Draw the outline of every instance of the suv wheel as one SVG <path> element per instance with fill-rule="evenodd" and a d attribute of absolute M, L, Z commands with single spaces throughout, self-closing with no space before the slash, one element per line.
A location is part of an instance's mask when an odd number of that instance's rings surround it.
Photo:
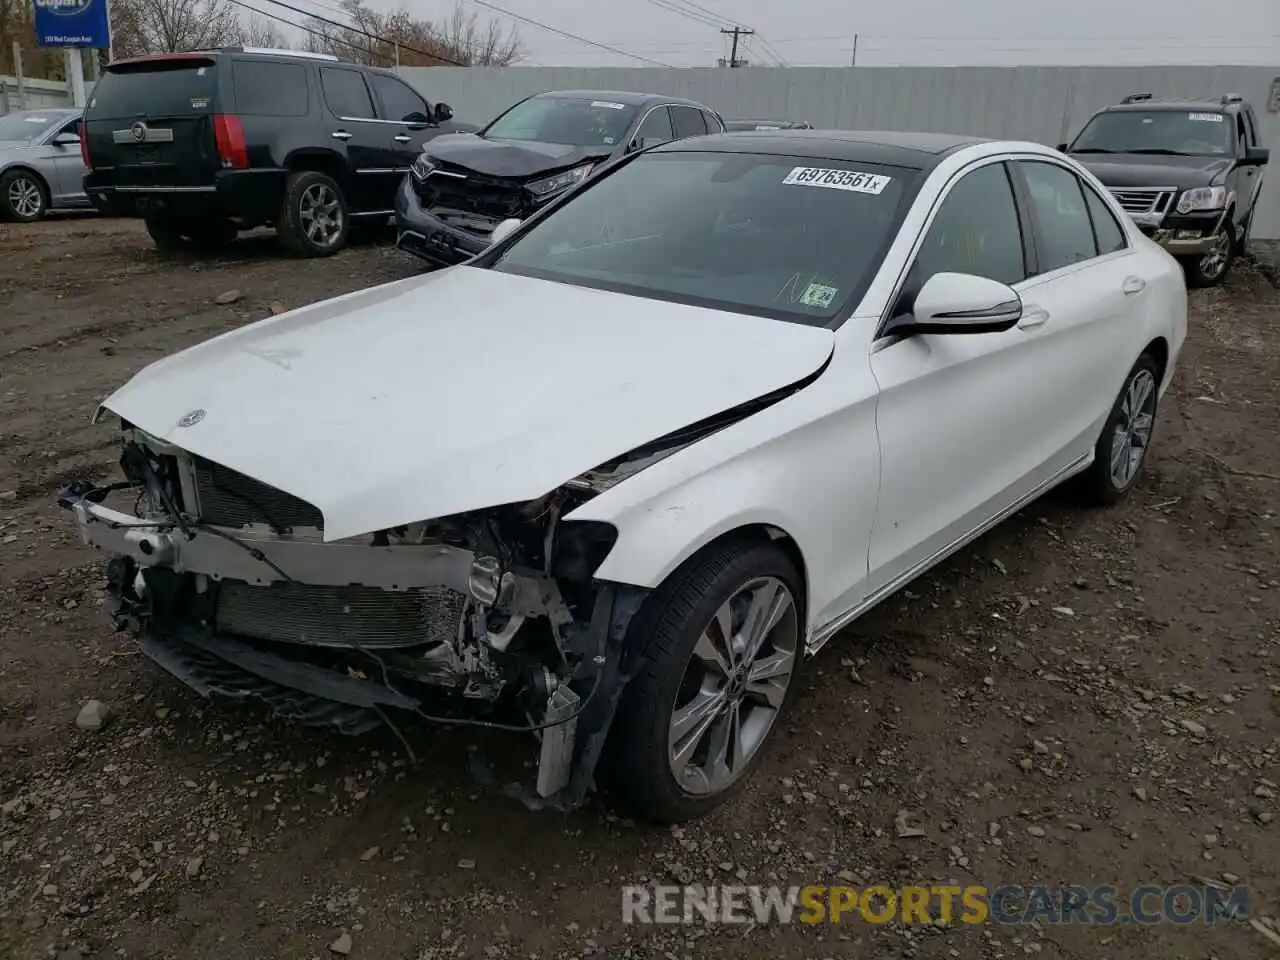
<path fill-rule="evenodd" d="M 159 251 L 168 253 L 183 250 L 185 243 L 179 225 L 171 220 L 148 217 L 145 221 L 146 230 Z"/>
<path fill-rule="evenodd" d="M 48 209 L 48 198 L 44 185 L 36 175 L 24 170 L 14 170 L 0 177 L 0 219 L 21 222 L 34 222 L 44 218 Z"/>
<path fill-rule="evenodd" d="M 326 174 L 315 171 L 302 171 L 290 175 L 287 182 L 283 207 L 277 226 L 277 232 L 284 245 L 293 253 L 311 257 L 328 256 L 340 250 L 345 244 L 349 228 L 349 218 L 346 199 L 339 184 Z"/>
<path fill-rule="evenodd" d="M 1210 250 L 1197 259 L 1189 259 L 1184 262 L 1184 269 L 1189 287 L 1208 287 L 1217 285 L 1225 279 L 1237 253 L 1237 241 L 1233 225 L 1229 215 L 1224 220 L 1219 230 L 1213 237 L 1213 244 Z"/>

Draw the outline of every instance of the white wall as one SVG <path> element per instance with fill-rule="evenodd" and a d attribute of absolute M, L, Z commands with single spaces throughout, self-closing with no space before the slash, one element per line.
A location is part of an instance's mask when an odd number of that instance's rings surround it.
<path fill-rule="evenodd" d="M 6 96 L 0 96 L 0 113 L 5 112 L 5 103 L 9 111 L 72 106 L 72 98 L 68 83 L 61 81 L 28 78 L 25 82 L 25 86 L 29 103 L 22 104 L 18 95 L 18 85 L 16 77 L 7 75 L 0 75 L 0 88 Z"/>
<path fill-rule="evenodd" d="M 403 68 L 401 73 L 430 100 L 449 102 L 459 120 L 481 124 L 518 99 L 536 92 L 555 89 L 631 90 L 685 96 L 709 105 L 727 118 L 774 117 L 805 119 L 820 127 L 934 131 L 1031 140 L 1055 145 L 1077 131 L 1093 111 L 1136 91 L 1171 96 L 1218 96 L 1227 92 L 1244 94 L 1258 114 L 1263 139 L 1276 155 L 1269 178 L 1274 181 L 1262 194 L 1253 233 L 1258 239 L 1280 239 L 1280 114 L 1267 112 L 1273 82 L 1280 79 L 1280 67 L 1089 67 L 919 67 L 684 69 L 630 68 Z"/>

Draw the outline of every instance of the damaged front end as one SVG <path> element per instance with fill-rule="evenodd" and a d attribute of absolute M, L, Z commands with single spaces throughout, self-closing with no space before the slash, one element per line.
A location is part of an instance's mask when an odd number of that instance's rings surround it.
<path fill-rule="evenodd" d="M 126 480 L 106 487 L 77 482 L 62 493 L 60 503 L 74 514 L 83 542 L 110 554 L 107 575 L 115 627 L 131 632 L 146 655 L 203 696 L 262 701 L 282 718 L 359 733 L 408 714 L 439 723 L 532 733 L 541 743 L 535 784 L 521 793 L 529 805 L 570 809 L 586 797 L 621 689 L 635 668 L 624 661 L 624 635 L 646 592 L 593 579 L 617 535 L 609 524 L 560 519 L 598 491 L 689 441 L 682 437 L 579 478 L 537 500 L 416 523 L 335 542 L 323 542 L 323 515 L 311 504 L 124 425 L 121 464 Z"/>

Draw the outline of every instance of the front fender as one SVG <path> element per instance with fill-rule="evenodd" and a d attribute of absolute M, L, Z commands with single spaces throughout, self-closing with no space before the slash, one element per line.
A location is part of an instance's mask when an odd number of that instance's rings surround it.
<path fill-rule="evenodd" d="M 829 366 L 813 383 L 781 401 L 683 449 L 591 499 L 564 518 L 610 522 L 618 531 L 618 540 L 595 574 L 599 579 L 652 589 L 661 584 L 679 565 L 714 540 L 739 528 L 762 525 L 780 531 L 796 543 L 805 567 L 809 627 L 816 626 L 842 611 L 866 581 L 867 549 L 879 485 L 879 451 L 875 428 L 875 389 L 865 351 L 837 347 Z"/>

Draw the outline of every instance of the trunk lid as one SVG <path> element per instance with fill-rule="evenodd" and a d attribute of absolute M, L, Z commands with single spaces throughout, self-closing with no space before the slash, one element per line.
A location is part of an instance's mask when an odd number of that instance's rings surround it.
<path fill-rule="evenodd" d="M 111 172 L 114 186 L 204 186 L 212 184 L 220 163 L 215 137 L 214 118 L 216 111 L 218 62 L 213 56 L 200 54 L 173 54 L 118 61 L 109 66 L 94 88 L 84 118 L 86 144 L 94 170 Z"/>

